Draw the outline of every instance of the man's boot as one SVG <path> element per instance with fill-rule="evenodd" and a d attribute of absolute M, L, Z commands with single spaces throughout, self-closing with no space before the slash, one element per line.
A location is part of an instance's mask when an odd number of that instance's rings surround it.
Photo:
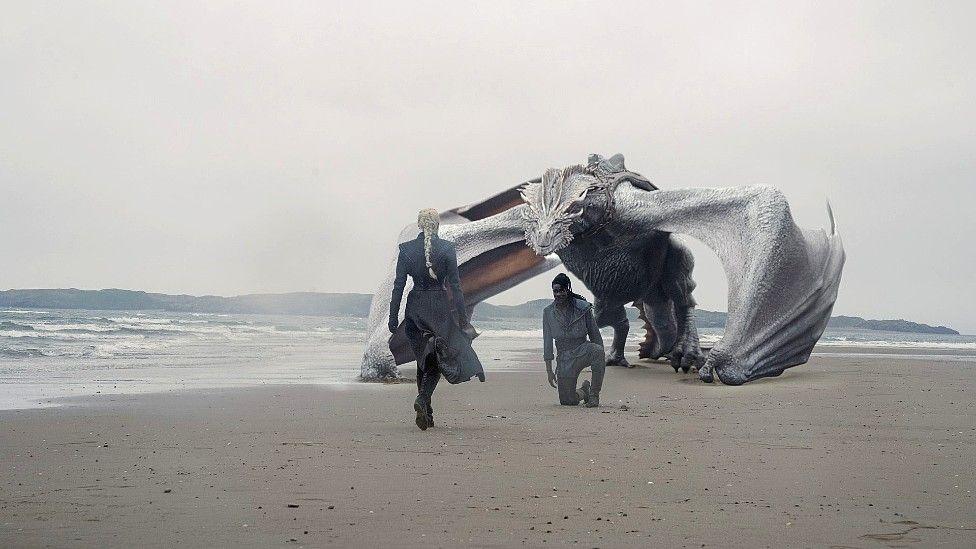
<path fill-rule="evenodd" d="M 591 385 L 589 380 L 585 380 L 577 390 L 577 395 L 581 402 L 588 402 L 591 394 L 590 389 Z"/>

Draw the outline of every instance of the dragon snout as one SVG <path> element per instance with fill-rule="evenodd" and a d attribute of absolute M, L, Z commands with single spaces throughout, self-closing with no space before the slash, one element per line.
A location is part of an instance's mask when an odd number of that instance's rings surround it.
<path fill-rule="evenodd" d="M 537 254 L 537 255 L 544 256 L 551 254 L 554 250 L 553 239 L 550 235 L 544 235 L 540 234 L 530 241 L 530 245 Z"/>
<path fill-rule="evenodd" d="M 556 252 L 565 247 L 571 239 L 571 236 L 567 236 L 561 233 L 560 228 L 550 224 L 541 224 L 536 226 L 526 227 L 525 236 L 526 242 L 538 256 L 547 256 Z"/>
<path fill-rule="evenodd" d="M 547 256 L 556 252 L 565 247 L 567 243 L 558 240 L 551 236 L 546 236 L 533 241 L 530 244 L 537 255 L 542 256 Z"/>

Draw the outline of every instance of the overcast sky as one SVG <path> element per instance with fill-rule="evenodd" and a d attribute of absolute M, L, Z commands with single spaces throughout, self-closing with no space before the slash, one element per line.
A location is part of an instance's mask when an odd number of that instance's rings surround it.
<path fill-rule="evenodd" d="M 54 3 L 3 1 L 0 36 L 0 288 L 129 288 L 171 293 L 220 294 L 317 290 L 372 293 L 385 271 L 396 234 L 423 207 L 446 209 L 482 199 L 553 167 L 583 162 L 589 152 L 625 153 L 629 166 L 664 188 L 772 184 L 786 193 L 801 226 L 826 226 L 825 199 L 832 202 L 848 256 L 835 314 L 911 319 L 976 333 L 973 237 L 976 233 L 976 154 L 975 2 L 804 3 L 479 3 L 261 2 L 253 4 L 150 2 Z M 703 308 L 725 310 L 725 277 L 715 256 L 697 244 L 697 298 Z M 548 295 L 549 274 L 492 299 L 511 304 Z"/>

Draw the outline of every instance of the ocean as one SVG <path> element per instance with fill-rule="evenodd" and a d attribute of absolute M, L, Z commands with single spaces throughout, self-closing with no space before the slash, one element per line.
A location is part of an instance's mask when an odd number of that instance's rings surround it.
<path fill-rule="evenodd" d="M 192 389 L 210 389 L 268 384 L 340 384 L 357 382 L 365 334 L 365 318 L 183 313 L 152 311 L 31 310 L 5 309 L 0 310 L 0 410 L 58 405 L 58 398 L 102 394 L 127 394 Z M 833 329 L 826 331 L 813 355 L 836 356 L 855 354 L 888 357 L 893 360 L 937 358 L 941 361 L 976 362 L 976 337 Z M 526 318 L 476 322 L 482 335 L 473 343 L 488 371 L 541 369 L 541 331 L 537 322 Z M 722 329 L 702 329 L 700 335 L 704 346 L 721 339 Z M 633 351 L 644 332 L 635 324 L 628 349 Z M 412 376 L 413 367 L 406 365 L 402 372 Z M 603 333 L 608 342 L 611 334 L 608 328 Z"/>

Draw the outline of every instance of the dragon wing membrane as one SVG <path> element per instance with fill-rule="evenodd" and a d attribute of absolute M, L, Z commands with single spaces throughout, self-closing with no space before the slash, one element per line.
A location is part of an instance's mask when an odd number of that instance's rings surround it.
<path fill-rule="evenodd" d="M 454 242 L 456 246 L 461 284 L 468 311 L 480 302 L 560 264 L 556 257 L 538 257 L 525 243 L 524 232 L 520 222 L 523 205 L 517 186 L 495 196 L 468 206 L 447 211 L 441 214 L 440 238 Z M 387 273 L 375 292 L 367 324 L 367 341 L 361 367 L 361 380 L 389 379 L 397 377 L 397 365 L 416 360 L 406 337 L 402 324 L 391 338 L 387 325 L 398 250 L 394 249 Z M 416 224 L 411 224 L 404 228 L 398 242 L 409 240 L 417 234 Z M 409 292 L 413 281 L 408 279 L 405 292 Z M 400 315 L 402 320 L 406 300 L 402 301 Z"/>
<path fill-rule="evenodd" d="M 822 230 L 804 230 L 795 225 L 786 198 L 775 188 L 763 186 L 736 188 L 664 190 L 645 192 L 622 184 L 617 192 L 618 212 L 622 221 L 639 231 L 654 230 L 687 234 L 700 240 L 719 255 L 728 279 L 728 318 L 724 338 L 714 346 L 699 374 L 707 382 L 715 372 L 725 384 L 736 385 L 759 378 L 779 375 L 787 368 L 806 362 L 816 342 L 824 331 L 837 295 L 846 254 L 830 213 L 831 229 L 829 234 Z"/>

